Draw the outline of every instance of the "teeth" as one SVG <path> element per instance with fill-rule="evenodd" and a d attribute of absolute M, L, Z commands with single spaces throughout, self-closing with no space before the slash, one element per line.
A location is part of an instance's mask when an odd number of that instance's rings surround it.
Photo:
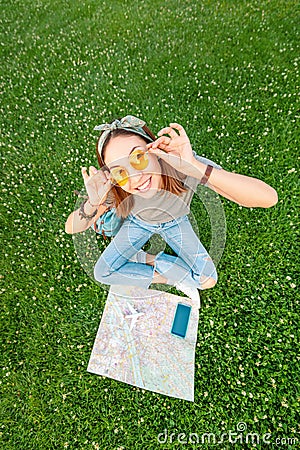
<path fill-rule="evenodd" d="M 137 189 L 139 190 L 143 190 L 148 187 L 149 183 L 150 185 L 150 180 L 151 179 L 147 180 L 144 184 L 139 186 Z"/>

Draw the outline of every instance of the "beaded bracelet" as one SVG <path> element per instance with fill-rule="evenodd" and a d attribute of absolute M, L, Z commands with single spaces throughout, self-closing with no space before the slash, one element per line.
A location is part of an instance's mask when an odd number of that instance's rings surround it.
<path fill-rule="evenodd" d="M 98 208 L 97 206 L 96 210 L 93 213 L 89 215 L 84 212 L 84 206 L 88 199 L 86 199 L 81 203 L 79 211 L 80 220 L 85 219 L 92 219 L 97 214 Z M 92 204 L 91 206 L 93 206 Z"/>

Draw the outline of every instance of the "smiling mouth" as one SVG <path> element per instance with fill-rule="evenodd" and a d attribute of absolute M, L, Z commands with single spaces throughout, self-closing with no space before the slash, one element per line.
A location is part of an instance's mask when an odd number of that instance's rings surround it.
<path fill-rule="evenodd" d="M 138 187 L 136 188 L 134 188 L 140 192 L 144 192 L 148 191 L 149 187 L 150 189 L 152 177 L 152 175 L 148 180 Z"/>

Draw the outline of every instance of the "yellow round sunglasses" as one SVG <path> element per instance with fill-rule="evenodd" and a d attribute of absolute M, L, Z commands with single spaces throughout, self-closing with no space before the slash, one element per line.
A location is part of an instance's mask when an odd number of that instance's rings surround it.
<path fill-rule="evenodd" d="M 134 169 L 139 170 L 143 170 L 148 167 L 149 161 L 148 152 L 141 148 L 135 148 L 130 154 L 128 158 L 130 164 Z M 116 166 L 110 169 L 111 178 L 111 182 L 120 186 L 124 186 L 128 182 L 129 174 L 126 168 L 121 166 Z"/>

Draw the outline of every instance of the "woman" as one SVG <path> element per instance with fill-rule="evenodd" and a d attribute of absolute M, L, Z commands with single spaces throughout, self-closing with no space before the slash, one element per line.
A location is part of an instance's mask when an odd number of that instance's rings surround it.
<path fill-rule="evenodd" d="M 212 161 L 199 156 L 193 151 L 186 133 L 181 125 L 173 123 L 159 131 L 157 140 L 143 121 L 133 116 L 127 116 L 119 120 L 115 120 L 109 124 L 104 124 L 94 128 L 102 132 L 97 144 L 97 155 L 101 171 L 91 166 L 88 175 L 86 167 L 81 169 L 89 200 L 82 203 L 80 208 L 70 215 L 66 223 L 66 232 L 75 233 L 88 229 L 109 207 L 116 207 L 118 214 L 125 219 L 118 233 L 101 255 L 94 268 L 95 279 L 105 284 L 135 285 L 147 288 L 153 283 L 165 283 L 175 286 L 194 299 L 199 298 L 197 289 L 205 289 L 213 287 L 217 280 L 216 269 L 210 257 L 194 232 L 187 216 L 194 191 L 198 184 L 203 184 L 230 200 L 246 207 L 271 207 L 277 203 L 277 194 L 274 189 L 262 181 L 255 178 L 228 172 Z M 172 256 L 161 252 L 157 255 L 149 255 L 140 250 L 153 234 L 160 234 L 178 256 Z"/>

